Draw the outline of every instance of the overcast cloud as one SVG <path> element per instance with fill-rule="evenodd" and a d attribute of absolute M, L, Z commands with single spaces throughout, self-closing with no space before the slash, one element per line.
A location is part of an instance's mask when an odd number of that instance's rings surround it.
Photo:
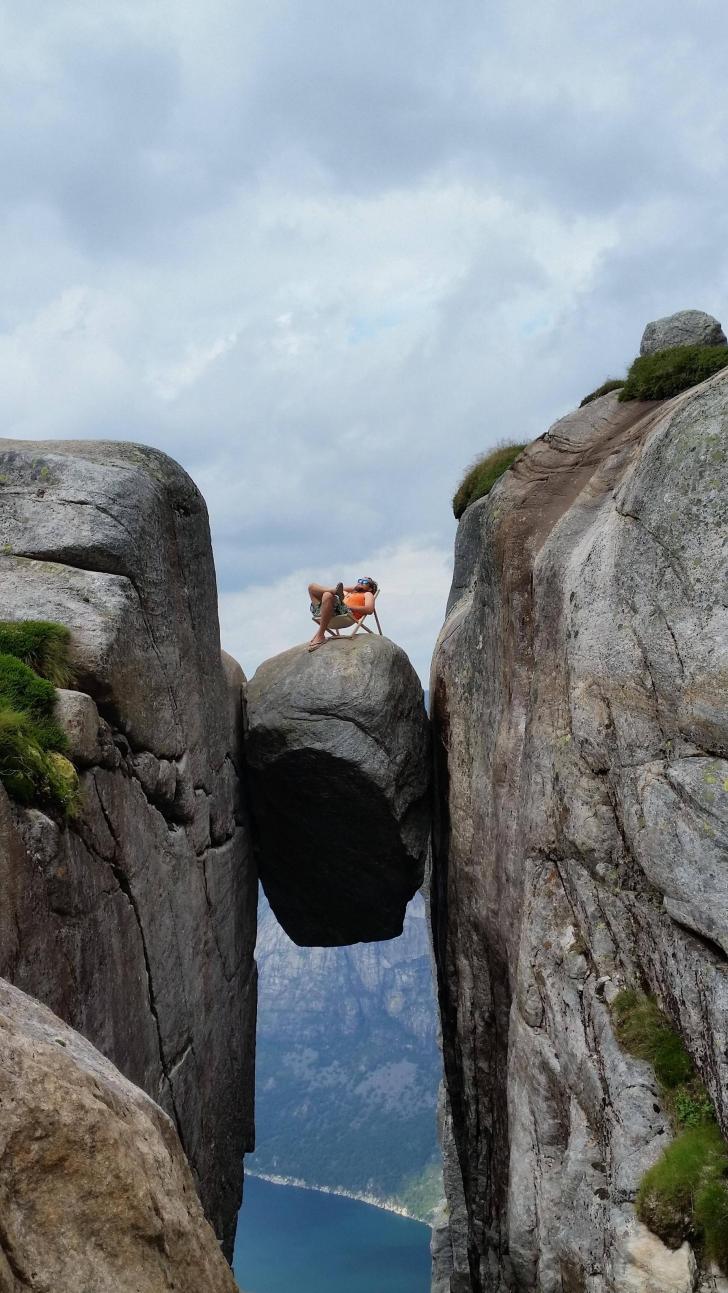
<path fill-rule="evenodd" d="M 454 532 L 449 500 L 468 461 L 501 438 L 532 439 L 608 375 L 620 374 L 636 353 L 645 321 L 684 307 L 704 308 L 728 322 L 726 180 L 728 14 L 724 0 L 508 3 L 503 0 L 265 0 L 30 0 L 0 3 L 3 91 L 0 142 L 3 286 L 0 295 L 0 407 L 6 436 L 127 438 L 159 446 L 184 464 L 208 498 L 219 578 L 224 645 L 252 672 L 262 658 L 307 635 L 306 578 L 380 577 L 383 626 L 408 649 L 424 679 L 445 604 Z"/>

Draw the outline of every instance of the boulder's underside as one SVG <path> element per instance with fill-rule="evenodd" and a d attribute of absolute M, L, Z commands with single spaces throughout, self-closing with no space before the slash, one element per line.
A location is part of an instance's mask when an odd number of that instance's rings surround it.
<path fill-rule="evenodd" d="M 485 499 L 468 509 L 460 525 L 449 614 L 436 649 L 432 679 L 436 781 L 432 900 L 447 1083 L 464 1192 L 468 1254 L 449 1251 L 454 1289 L 468 1263 L 473 1290 L 681 1293 L 719 1286 L 698 1272 L 688 1242 L 673 1252 L 635 1221 L 634 1202 L 638 1184 L 672 1134 L 651 1067 L 619 1049 L 608 1004 L 623 985 L 654 994 L 683 1038 L 713 1101 L 723 1132 L 728 1133 L 728 384 L 722 374 L 664 404 L 628 405 L 609 394 L 562 420 L 528 449 Z M 453 1217 L 463 1215 L 454 1192 Z"/>
<path fill-rule="evenodd" d="M 429 736 L 421 686 L 405 654 L 386 638 L 362 637 L 331 642 L 313 654 L 299 646 L 264 663 L 249 685 L 247 697 L 248 727 L 246 747 L 261 880 L 274 913 L 290 937 L 300 945 L 329 946 L 393 938 L 401 933 L 406 905 L 422 882 L 429 837 Z"/>

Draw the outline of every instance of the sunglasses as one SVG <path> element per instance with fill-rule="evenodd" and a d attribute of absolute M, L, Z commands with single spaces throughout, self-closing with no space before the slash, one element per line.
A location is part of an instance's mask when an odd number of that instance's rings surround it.
<path fill-rule="evenodd" d="M 359 578 L 357 581 L 357 585 L 362 585 L 371 586 L 371 580 L 368 578 Z"/>

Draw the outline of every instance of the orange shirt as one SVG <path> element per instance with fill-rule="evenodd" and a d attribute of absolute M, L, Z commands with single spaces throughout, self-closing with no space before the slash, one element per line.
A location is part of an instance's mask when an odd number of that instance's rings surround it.
<path fill-rule="evenodd" d="M 361 620 L 366 612 L 362 610 L 357 610 L 356 608 L 363 608 L 365 605 L 366 594 L 354 592 L 345 595 L 344 600 L 345 605 L 351 610 L 352 614 L 356 620 Z"/>

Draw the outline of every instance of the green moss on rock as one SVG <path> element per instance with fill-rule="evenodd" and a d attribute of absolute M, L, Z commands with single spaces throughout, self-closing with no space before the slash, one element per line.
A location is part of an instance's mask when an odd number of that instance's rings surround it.
<path fill-rule="evenodd" d="M 704 1249 L 706 1259 L 716 1262 L 724 1274 L 728 1274 L 728 1148 L 718 1126 L 708 1093 L 700 1080 L 684 1044 L 654 1000 L 633 990 L 624 990 L 612 1002 L 612 1015 L 618 1040 L 627 1052 L 652 1064 L 677 1135 L 642 1179 L 636 1201 L 636 1211 L 641 1221 L 671 1247 L 678 1247 L 686 1239 Z"/>
<path fill-rule="evenodd" d="M 54 809 L 63 816 L 74 815 L 79 801 L 79 785 L 76 770 L 63 753 L 68 748 L 66 735 L 55 719 L 56 689 L 49 677 L 42 677 L 26 660 L 35 660 L 47 672 L 68 681 L 70 671 L 64 667 L 69 635 L 64 626 L 35 622 L 0 623 L 0 691 L 0 780 L 9 794 L 19 802 Z"/>
<path fill-rule="evenodd" d="M 630 990 L 625 990 L 616 998 L 612 1008 L 618 1038 L 623 1047 L 631 1054 L 651 1063 L 661 1084 L 668 1089 L 673 1089 L 690 1080 L 694 1074 L 694 1066 L 680 1038 L 672 1028 L 654 1000 Z"/>
<path fill-rule="evenodd" d="M 581 400 L 579 407 L 583 407 L 597 399 L 607 394 L 624 386 L 625 382 L 624 378 L 620 379 L 608 379 L 600 386 Z"/>
<path fill-rule="evenodd" d="M 619 394 L 620 401 L 641 400 L 658 400 L 672 397 L 712 376 L 728 365 L 728 346 L 681 346 L 639 357 L 634 360 Z"/>
<path fill-rule="evenodd" d="M 728 1219 L 728 1149 L 716 1124 L 686 1129 L 666 1148 L 658 1161 L 644 1176 L 637 1196 L 636 1207 L 639 1218 L 670 1247 L 677 1247 L 686 1239 L 703 1244 L 707 1256 L 718 1261 L 724 1271 L 728 1248 L 728 1241 L 721 1229 Z"/>
<path fill-rule="evenodd" d="M 68 687 L 75 677 L 69 661 L 70 632 L 66 626 L 51 622 L 29 621 L 0 621 L 0 653 L 15 656 L 56 687 Z"/>
<path fill-rule="evenodd" d="M 487 495 L 495 483 L 513 463 L 525 447 L 525 443 L 503 443 L 474 461 L 466 473 L 453 498 L 453 511 L 456 519 L 460 519 L 466 508 L 478 499 Z"/>

